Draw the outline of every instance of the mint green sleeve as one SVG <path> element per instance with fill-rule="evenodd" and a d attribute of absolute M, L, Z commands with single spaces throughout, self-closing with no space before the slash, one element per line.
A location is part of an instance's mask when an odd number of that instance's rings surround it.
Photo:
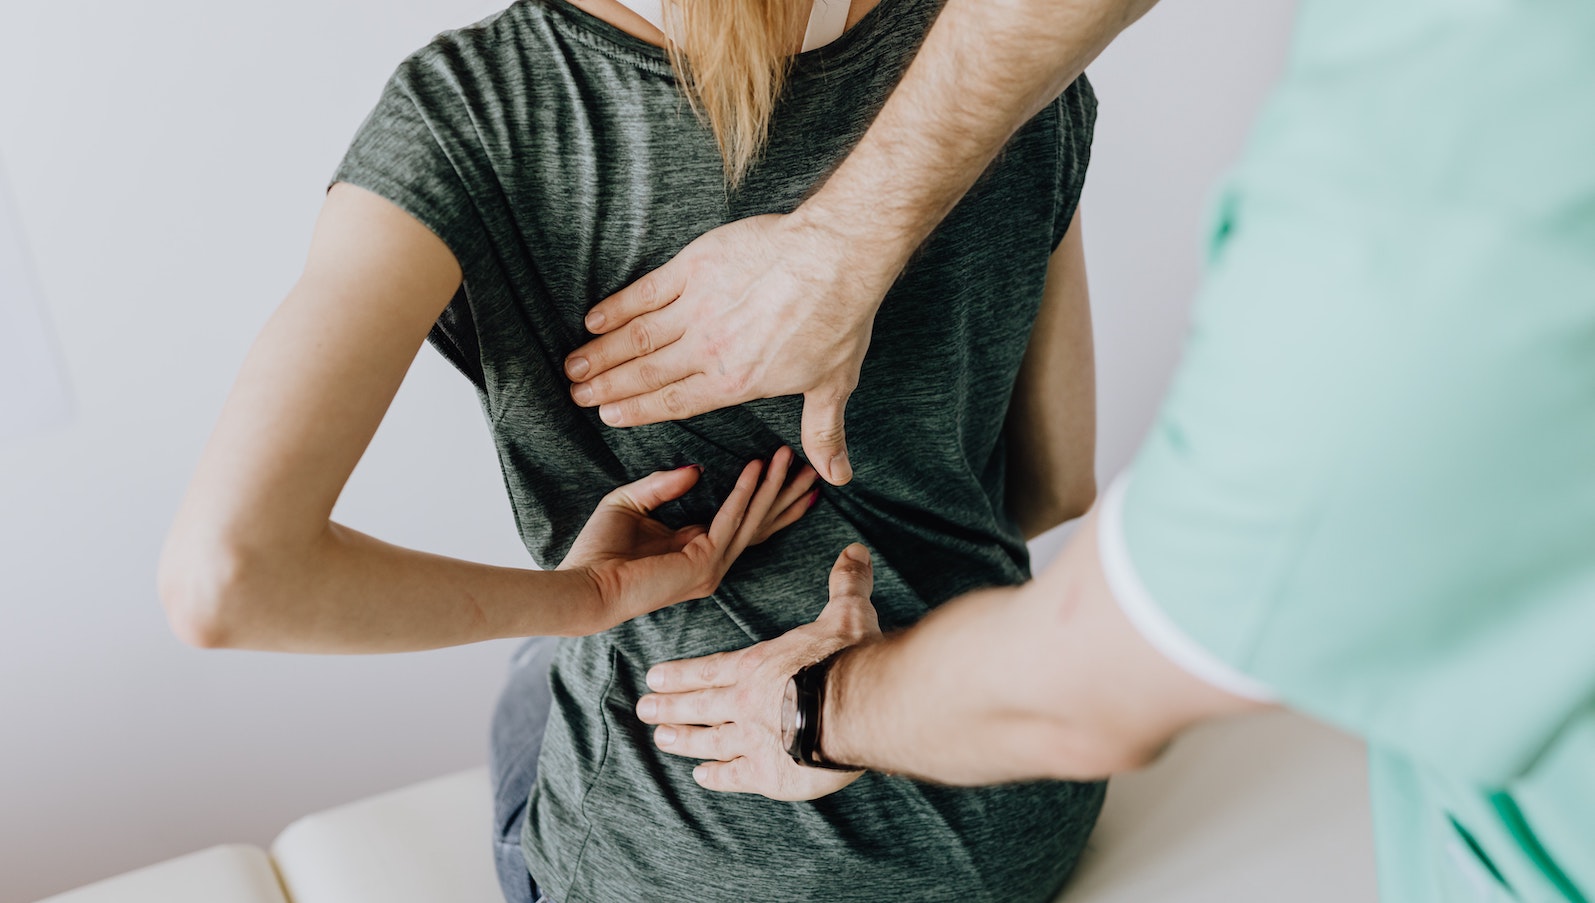
<path fill-rule="evenodd" d="M 1473 260 L 1414 248 L 1403 262 L 1383 258 L 1378 228 L 1353 238 L 1331 222 L 1269 216 L 1254 228 L 1239 200 L 1229 238 L 1215 260 L 1173 388 L 1134 464 L 1121 518 L 1128 558 L 1152 599 L 1201 646 L 1293 704 L 1382 742 L 1486 781 L 1502 782 L 1529 765 L 1569 717 L 1595 695 L 1595 305 L 1576 285 L 1595 287 L 1595 260 L 1543 262 L 1544 291 L 1531 312 L 1520 303 L 1526 286 L 1514 255 Z M 1450 271 L 1444 288 L 1427 288 L 1414 270 Z M 1456 222 L 1458 232 L 1489 225 Z"/>
<path fill-rule="evenodd" d="M 1595 521 L 1595 61 L 1595 5 L 1561 0 L 1521 4 L 1460 4 L 1429 0 L 1304 0 L 1290 66 L 1215 210 L 1208 277 L 1197 300 L 1187 350 L 1162 409 L 1124 480 L 1104 497 L 1102 563 L 1126 613 L 1178 664 L 1241 695 L 1268 695 L 1367 739 L 1372 751 L 1382 884 L 1391 900 L 1497 899 L 1457 894 L 1455 861 L 1469 864 L 1485 895 L 1501 887 L 1512 900 L 1585 900 L 1595 889 Z"/>

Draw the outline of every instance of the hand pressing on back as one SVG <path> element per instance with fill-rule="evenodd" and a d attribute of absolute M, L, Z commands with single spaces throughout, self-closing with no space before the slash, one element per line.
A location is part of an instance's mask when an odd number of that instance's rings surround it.
<path fill-rule="evenodd" d="M 756 399 L 803 394 L 802 445 L 806 456 L 826 481 L 838 486 L 852 479 L 843 423 L 846 405 L 858 382 L 878 306 L 897 273 L 881 255 L 868 253 L 832 232 L 791 215 L 770 214 L 729 223 L 700 236 L 666 264 L 592 308 L 585 323 L 598 337 L 569 354 L 564 365 L 576 404 L 597 408 L 605 424 L 622 427 L 682 419 Z"/>
<path fill-rule="evenodd" d="M 788 683 L 796 672 L 841 650 L 880 635 L 877 614 L 872 604 L 873 575 L 870 553 L 861 543 L 843 549 L 829 576 L 830 600 L 816 620 L 770 640 L 739 650 L 655 665 L 646 676 L 652 692 L 639 700 L 636 713 L 643 722 L 656 725 L 655 743 L 662 751 L 705 761 L 694 768 L 694 779 L 706 789 L 725 792 L 752 793 L 783 801 L 811 800 L 839 791 L 857 780 L 864 772 L 814 768 L 797 764 L 786 750 L 781 714 Z"/>

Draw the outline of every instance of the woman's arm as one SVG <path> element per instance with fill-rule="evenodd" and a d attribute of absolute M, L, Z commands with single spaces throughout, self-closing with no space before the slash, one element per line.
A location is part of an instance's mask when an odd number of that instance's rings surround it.
<path fill-rule="evenodd" d="M 1008 454 L 1006 506 L 1029 540 L 1064 522 L 1084 515 L 1095 501 L 1095 393 L 1092 331 L 1079 210 L 1050 260 L 1043 299 L 1015 388 L 1005 426 Z"/>
<path fill-rule="evenodd" d="M 444 242 L 401 208 L 366 190 L 342 183 L 332 186 L 318 220 L 304 273 L 251 347 L 167 538 L 159 566 L 159 591 L 175 633 L 193 645 L 315 652 L 383 652 L 431 648 L 509 636 L 592 633 L 678 599 L 664 595 L 712 588 L 741 547 L 786 523 L 804 473 L 784 482 L 790 450 L 778 457 L 763 485 L 751 464 L 712 527 L 669 531 L 646 516 L 653 507 L 684 492 L 697 480 L 697 472 L 660 473 L 609 494 L 563 568 L 552 572 L 490 566 L 398 547 L 330 520 L 334 504 L 385 413 L 426 335 L 461 283 L 460 267 Z M 639 576 L 666 581 L 656 595 Z"/>

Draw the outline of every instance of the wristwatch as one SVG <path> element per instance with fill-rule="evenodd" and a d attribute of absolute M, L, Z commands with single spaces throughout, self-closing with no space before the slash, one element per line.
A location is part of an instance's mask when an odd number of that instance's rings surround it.
<path fill-rule="evenodd" d="M 796 763 L 803 766 L 845 771 L 864 770 L 859 767 L 826 760 L 820 754 L 821 715 L 825 693 L 825 681 L 831 665 L 842 650 L 838 650 L 819 662 L 800 669 L 788 682 L 783 702 L 782 721 L 783 741 L 788 753 Z"/>

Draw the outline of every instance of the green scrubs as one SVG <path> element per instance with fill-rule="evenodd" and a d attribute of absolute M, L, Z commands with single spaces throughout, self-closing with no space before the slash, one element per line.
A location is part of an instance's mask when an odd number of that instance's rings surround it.
<path fill-rule="evenodd" d="M 1133 581 L 1177 639 L 1293 706 L 1368 739 L 1381 884 L 1386 901 L 1595 901 L 1595 2 L 1584 0 L 1303 0 L 1289 69 L 1214 207 L 1209 268 L 1181 370 L 1104 528 L 1104 544 L 1122 547 L 1115 587 Z"/>

